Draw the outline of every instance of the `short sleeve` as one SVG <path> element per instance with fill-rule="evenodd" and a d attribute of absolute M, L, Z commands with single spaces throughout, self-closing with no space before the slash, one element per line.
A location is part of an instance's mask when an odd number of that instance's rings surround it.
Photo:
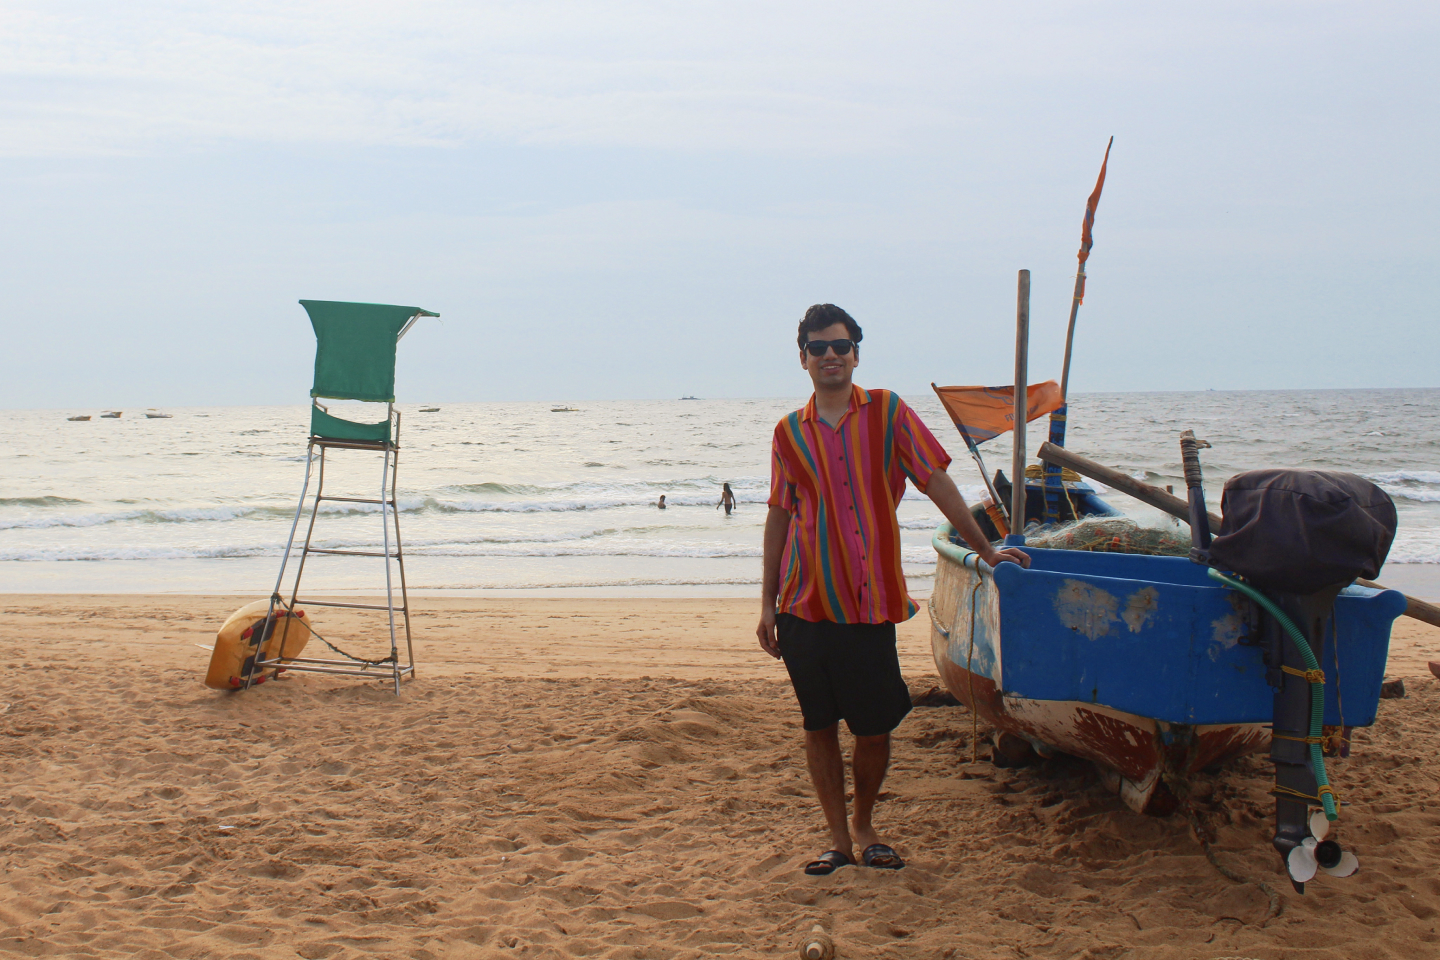
<path fill-rule="evenodd" d="M 939 442 L 915 413 L 905 402 L 896 396 L 896 406 L 894 414 L 893 441 L 896 456 L 905 474 L 923 494 L 933 471 L 946 469 L 952 460 Z"/>
<path fill-rule="evenodd" d="M 766 504 L 772 507 L 780 507 L 792 513 L 796 510 L 795 483 L 790 478 L 781 454 L 779 430 L 772 441 L 770 493 Z"/>

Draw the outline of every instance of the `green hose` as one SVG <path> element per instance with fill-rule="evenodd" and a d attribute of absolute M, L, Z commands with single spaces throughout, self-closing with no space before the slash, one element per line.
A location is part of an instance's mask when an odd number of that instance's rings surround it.
<path fill-rule="evenodd" d="M 1213 568 L 1207 570 L 1209 577 L 1242 593 L 1260 605 L 1276 619 L 1292 638 L 1305 660 L 1308 673 L 1321 675 L 1318 679 L 1309 679 L 1312 700 L 1308 741 L 1311 763 L 1319 789 L 1318 793 L 1328 821 L 1338 820 L 1338 811 L 1329 782 L 1319 741 L 1322 734 L 1324 704 L 1323 681 L 1320 665 L 1307 639 L 1289 617 L 1270 599 L 1250 585 L 1230 577 Z"/>

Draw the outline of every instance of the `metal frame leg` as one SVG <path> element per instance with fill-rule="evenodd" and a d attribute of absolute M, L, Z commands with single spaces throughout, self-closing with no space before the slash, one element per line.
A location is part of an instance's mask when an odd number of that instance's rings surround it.
<path fill-rule="evenodd" d="M 275 585 L 269 600 L 266 623 L 272 624 L 276 623 L 275 612 L 276 602 L 280 597 L 283 581 L 308 492 L 314 461 L 314 443 L 307 445 L 306 466 L 296 510 Z M 259 672 L 254 663 L 262 658 L 266 638 L 276 628 L 272 627 L 268 630 L 261 629 L 261 642 L 257 644 L 251 669 L 247 671 L 242 689 L 249 689 Z M 288 639 L 288 626 L 282 637 L 282 648 L 280 653 L 283 657 L 283 639 Z M 323 487 L 323 449 L 320 479 L 320 487 Z M 300 564 L 303 569 L 304 552 L 303 548 Z M 312 512 L 311 530 L 315 519 Z M 307 531 L 307 549 L 309 539 Z M 297 569 L 297 586 L 299 574 Z"/>
<path fill-rule="evenodd" d="M 392 494 L 394 489 L 391 483 L 392 453 L 398 461 L 398 450 L 392 450 L 388 444 L 384 452 L 380 496 L 382 512 L 383 546 L 386 588 L 386 603 L 390 642 L 391 669 L 395 693 L 398 697 L 400 690 L 400 679 L 391 570 L 390 530 L 390 509 L 392 505 L 386 494 L 388 485 Z"/>

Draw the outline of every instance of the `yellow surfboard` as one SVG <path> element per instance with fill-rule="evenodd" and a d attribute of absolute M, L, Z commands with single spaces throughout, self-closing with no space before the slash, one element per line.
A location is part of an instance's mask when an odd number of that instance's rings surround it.
<path fill-rule="evenodd" d="M 218 632 L 205 682 L 207 686 L 219 689 L 236 689 L 243 686 L 245 675 L 260 647 L 261 641 L 265 641 L 262 659 L 271 659 L 282 654 L 287 658 L 300 656 L 312 632 L 305 612 L 297 608 L 292 614 L 276 604 L 276 624 L 273 629 L 266 630 L 270 601 L 260 600 L 241 607 L 228 618 Z M 266 676 L 256 676 L 256 683 L 263 682 Z"/>

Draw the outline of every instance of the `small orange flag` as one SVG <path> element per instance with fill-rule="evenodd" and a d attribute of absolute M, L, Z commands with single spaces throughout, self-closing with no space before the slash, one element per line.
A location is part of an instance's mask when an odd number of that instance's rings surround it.
<path fill-rule="evenodd" d="M 956 386 L 939 387 L 932 384 L 944 407 L 963 435 L 967 435 L 977 445 L 1014 428 L 1014 386 Z M 1032 421 L 1061 407 L 1064 402 L 1058 383 L 1054 380 L 1027 386 L 1027 421 Z"/>
<path fill-rule="evenodd" d="M 1093 245 L 1092 231 L 1096 212 L 1105 181 L 1109 153 L 1114 139 L 1112 135 L 1108 143 L 1095 187 L 1087 201 L 1082 227 L 1082 242 L 1078 253 L 1079 269 L 1079 280 L 1075 297 L 1078 302 L 1083 303 L 1085 286 L 1085 265 Z"/>

